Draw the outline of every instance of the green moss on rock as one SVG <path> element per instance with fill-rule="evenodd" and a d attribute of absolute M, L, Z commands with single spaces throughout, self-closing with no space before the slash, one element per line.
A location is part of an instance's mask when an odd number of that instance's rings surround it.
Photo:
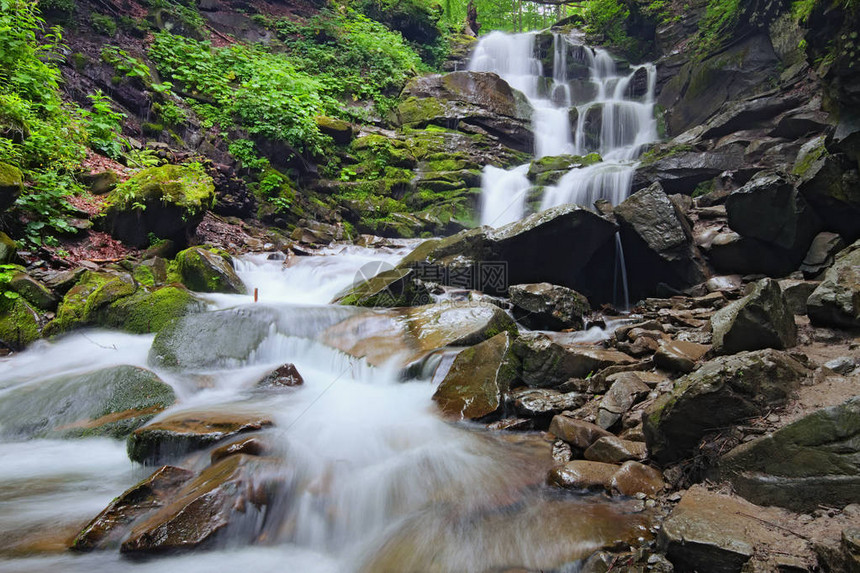
<path fill-rule="evenodd" d="M 20 349 L 25 347 L 40 337 L 40 314 L 22 298 L 12 300 L 0 295 L 0 341 L 10 348 Z"/>
<path fill-rule="evenodd" d="M 98 325 L 118 328 L 134 333 L 159 332 L 170 320 L 195 312 L 202 312 L 205 308 L 205 304 L 183 287 L 167 286 L 153 291 L 142 288 L 132 295 L 118 300 L 100 311 L 97 319 Z"/>
<path fill-rule="evenodd" d="M 138 288 L 130 274 L 124 273 L 115 273 L 86 271 L 76 285 L 69 290 L 60 304 L 55 319 L 46 326 L 45 335 L 54 335 L 80 327 L 98 324 L 98 312 L 109 305 L 124 297 L 131 296 Z"/>
<path fill-rule="evenodd" d="M 200 247 L 192 247 L 177 254 L 174 264 L 177 273 L 181 280 L 189 289 L 199 292 L 216 292 L 240 294 L 245 293 L 245 286 L 233 270 L 232 260 L 226 253 L 219 254 Z"/>

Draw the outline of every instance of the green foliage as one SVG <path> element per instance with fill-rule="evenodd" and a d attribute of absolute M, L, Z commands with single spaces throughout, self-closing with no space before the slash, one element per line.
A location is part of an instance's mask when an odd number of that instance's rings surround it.
<path fill-rule="evenodd" d="M 10 264 L 2 264 L 0 267 L 0 296 L 12 300 L 19 298 L 19 294 L 13 290 L 7 288 L 9 284 L 17 272 L 20 272 L 21 268 L 19 266 Z"/>
<path fill-rule="evenodd" d="M 130 78 L 137 78 L 141 80 L 147 85 L 151 82 L 151 72 L 148 66 L 141 60 L 130 55 L 126 52 L 114 46 L 107 45 L 102 49 L 101 56 L 103 61 L 113 66 L 116 71 Z"/>
<path fill-rule="evenodd" d="M 848 10 L 856 11 L 860 6 L 860 0 L 835 0 L 826 2 L 822 0 L 793 0 L 791 7 L 793 16 L 801 23 L 805 23 L 808 19 L 814 9 L 818 6 L 824 4 L 832 6 L 838 6 Z"/>
<path fill-rule="evenodd" d="M 52 234 L 57 233 L 75 234 L 77 230 L 69 224 L 68 219 L 73 208 L 65 198 L 76 193 L 82 192 L 82 188 L 70 174 L 53 170 L 44 170 L 30 172 L 33 182 L 16 201 L 16 206 L 26 215 L 25 240 L 33 246 L 48 245 L 54 246 L 58 243 Z"/>
<path fill-rule="evenodd" d="M 230 142 L 228 146 L 228 150 L 233 157 L 241 162 L 244 168 L 253 169 L 263 169 L 269 166 L 269 162 L 265 158 L 261 158 L 257 153 L 255 144 L 251 141 L 246 139 L 238 139 Z"/>
<path fill-rule="evenodd" d="M 263 46 L 253 47 L 236 44 L 222 48 L 213 48 L 210 44 L 160 32 L 151 46 L 150 55 L 162 75 L 169 77 L 187 93 L 198 98 L 213 100 L 214 104 L 191 105 L 202 117 L 204 126 L 219 124 L 222 130 L 243 126 L 250 134 L 287 142 L 299 150 L 320 153 L 329 140 L 318 131 L 314 116 L 335 112 L 339 107 L 338 102 L 324 92 L 322 83 L 310 75 L 296 69 L 286 56 L 267 52 Z"/>
<path fill-rule="evenodd" d="M 394 104 L 393 98 L 414 73 L 427 69 L 416 52 L 405 42 L 400 33 L 391 31 L 383 25 L 353 11 L 344 14 L 324 10 L 303 25 L 282 19 L 274 24 L 286 46 L 291 60 L 299 70 L 314 75 L 321 82 L 323 91 L 328 95 L 346 101 L 373 100 L 380 114 L 387 112 Z"/>
<path fill-rule="evenodd" d="M 600 35 L 604 37 L 604 41 L 617 48 L 626 49 L 630 47 L 632 41 L 626 31 L 626 21 L 630 14 L 628 7 L 618 0 L 592 0 L 585 9 L 583 16 L 586 26 L 586 31 L 590 34 Z"/>
<path fill-rule="evenodd" d="M 125 114 L 113 110 L 110 104 L 110 99 L 99 90 L 94 94 L 88 96 L 92 103 L 92 111 L 86 112 L 86 116 L 89 120 L 86 126 L 90 147 L 94 150 L 108 157 L 116 159 L 120 156 L 123 148 L 123 141 L 120 136 L 122 124 Z"/>
<path fill-rule="evenodd" d="M 90 24 L 94 31 L 105 36 L 112 37 L 116 34 L 117 24 L 115 20 L 109 16 L 96 13 L 92 13 L 90 17 Z"/>
<path fill-rule="evenodd" d="M 731 34 L 739 20 L 742 4 L 741 0 L 709 0 L 705 14 L 699 25 L 699 35 L 696 42 L 697 51 L 703 54 L 712 52 L 718 49 Z"/>

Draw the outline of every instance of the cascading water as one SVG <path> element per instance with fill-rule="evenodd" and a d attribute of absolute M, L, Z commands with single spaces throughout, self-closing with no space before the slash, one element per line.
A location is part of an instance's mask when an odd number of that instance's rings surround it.
<path fill-rule="evenodd" d="M 628 194 L 638 158 L 646 145 L 657 140 L 654 100 L 656 69 L 651 63 L 635 67 L 625 74 L 620 74 L 615 61 L 607 51 L 573 43 L 570 37 L 553 33 L 553 69 L 551 78 L 545 77 L 542 64 L 537 57 L 534 33 L 510 35 L 494 31 L 480 40 L 470 63 L 469 70 L 496 73 L 527 96 L 534 109 L 532 122 L 535 139 L 535 157 L 599 153 L 603 160 L 593 165 L 570 170 L 556 184 L 543 189 L 540 211 L 569 202 L 589 207 L 598 199 L 605 199 L 614 204 L 622 202 Z M 522 177 L 526 169 L 521 166 L 508 171 L 486 166 L 482 183 L 482 201 L 481 224 L 497 227 L 509 223 L 513 213 L 524 214 L 530 183 Z M 588 68 L 588 78 L 570 79 L 568 72 L 572 59 Z M 641 86 L 643 73 L 645 85 Z"/>
<path fill-rule="evenodd" d="M 9 571 L 113 572 L 118 570 L 207 572 L 215 570 L 338 572 L 478 572 L 516 568 L 554 570 L 618 539 L 638 535 L 645 516 L 631 512 L 629 503 L 600 496 L 557 495 L 544 487 L 549 445 L 536 436 L 488 433 L 450 424 L 437 415 L 430 399 L 435 389 L 430 373 L 403 382 L 400 366 L 373 363 L 337 350 L 367 338 L 369 326 L 385 329 L 384 312 L 323 304 L 373 260 L 395 263 L 409 248 L 384 251 L 345 247 L 323 256 L 300 257 L 285 265 L 281 256 L 248 256 L 236 263 L 238 272 L 248 287 L 258 288 L 261 302 L 255 305 L 246 295 L 222 295 L 211 299 L 218 312 L 260 318 L 262 341 L 243 359 L 220 360 L 179 370 L 156 369 L 156 373 L 175 389 L 180 401 L 167 411 L 257 411 L 272 418 L 276 425 L 258 434 L 272 448 L 265 459 L 277 479 L 290 485 L 264 511 L 249 506 L 238 528 L 227 528 L 210 550 L 146 560 L 125 560 L 115 548 L 80 555 L 66 551 L 39 553 L 49 540 L 60 548 L 114 497 L 154 470 L 129 463 L 123 443 L 105 438 L 66 440 L 23 438 L 0 424 L 0 538 L 0 570 Z M 123 364 L 154 368 L 148 357 L 154 336 L 93 331 L 73 334 L 54 342 L 40 342 L 25 352 L 0 361 L 0 408 L 7 397 L 52 377 Z M 252 388 L 262 375 L 285 362 L 294 362 L 306 383 L 282 393 L 262 393 Z M 170 462 L 197 471 L 210 460 L 207 452 Z M 220 333 L 238 343 L 254 333 L 236 327 Z M 363 316 L 363 327 L 352 330 L 341 325 Z M 35 403 L 27 414 L 35 420 L 45 416 Z M 392 359 L 400 347 L 390 342 Z M 261 484 L 271 476 L 254 475 Z M 450 367 L 450 356 L 438 362 Z"/>

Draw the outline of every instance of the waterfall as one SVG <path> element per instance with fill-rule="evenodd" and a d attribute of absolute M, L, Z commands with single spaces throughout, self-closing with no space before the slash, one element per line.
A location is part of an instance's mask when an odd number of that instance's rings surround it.
<path fill-rule="evenodd" d="M 607 51 L 573 43 L 569 36 L 553 33 L 552 54 L 553 58 L 552 77 L 545 76 L 543 66 L 537 56 L 535 33 L 509 34 L 493 32 L 480 40 L 469 65 L 469 70 L 493 72 L 526 95 L 534 109 L 532 122 L 535 139 L 534 158 L 569 154 L 576 155 L 599 153 L 603 160 L 597 164 L 571 170 L 554 185 L 545 188 L 540 204 L 540 211 L 569 202 L 589 207 L 598 199 L 605 199 L 616 205 L 627 198 L 638 159 L 646 145 L 658 139 L 654 111 L 656 68 L 651 64 L 636 66 L 621 74 L 615 60 Z M 529 183 L 524 177 L 528 167 L 520 166 L 506 172 L 497 168 L 485 168 L 482 181 L 481 223 L 499 227 L 525 215 Z M 569 63 L 573 58 L 588 69 L 588 78 L 569 78 Z M 644 94 L 637 94 L 636 82 L 644 79 L 645 83 Z"/>

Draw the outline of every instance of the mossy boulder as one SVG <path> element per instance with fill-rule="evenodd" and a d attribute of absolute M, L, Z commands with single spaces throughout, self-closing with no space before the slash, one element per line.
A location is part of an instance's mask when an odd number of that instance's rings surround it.
<path fill-rule="evenodd" d="M 662 396 L 647 409 L 643 418 L 643 428 L 651 458 L 662 463 L 670 463 L 693 455 L 701 439 L 709 432 L 716 431 L 764 413 L 767 409 L 783 404 L 809 373 L 807 368 L 787 353 L 771 349 L 766 349 L 717 358 L 706 363 L 700 368 L 678 380 L 670 393 Z"/>
<path fill-rule="evenodd" d="M 598 153 L 591 153 L 584 156 L 569 155 L 553 156 L 547 156 L 542 158 L 536 159 L 529 165 L 528 176 L 531 181 L 537 185 L 554 185 L 565 174 L 573 169 L 585 167 L 596 164 L 602 160 Z"/>
<path fill-rule="evenodd" d="M 179 244 L 185 244 L 208 209 L 214 206 L 216 197 L 213 180 L 198 162 L 184 165 L 168 165 L 143 169 L 127 181 L 120 184 L 108 196 L 108 207 L 105 214 L 108 227 L 113 236 L 136 247 L 144 247 L 150 244 L 152 237 L 172 240 Z"/>
<path fill-rule="evenodd" d="M 826 141 L 823 136 L 812 140 L 803 146 L 800 151 L 794 167 L 794 172 L 799 178 L 797 186 L 798 190 L 822 219 L 826 230 L 835 231 L 851 242 L 860 237 L 860 177 L 857 170 L 857 163 L 847 155 L 839 153 L 830 153 L 826 146 Z"/>
<path fill-rule="evenodd" d="M 123 365 L 81 374 L 61 376 L 21 386 L 5 394 L 0 400 L 0 433 L 13 438 L 108 436 L 122 438 L 176 401 L 174 391 L 152 372 L 138 367 Z"/>
<path fill-rule="evenodd" d="M 51 311 L 57 309 L 58 299 L 46 286 L 29 275 L 22 270 L 15 273 L 11 278 L 8 284 L 9 288 L 25 298 L 29 302 L 37 308 L 46 311 Z"/>
<path fill-rule="evenodd" d="M 456 419 L 479 419 L 496 413 L 502 406 L 504 397 L 517 377 L 519 359 L 511 352 L 512 338 L 508 332 L 502 332 L 487 340 L 462 351 L 457 355 L 448 372 L 434 394 L 433 399 L 445 414 Z"/>
<path fill-rule="evenodd" d="M 201 247 L 192 247 L 177 254 L 174 263 L 175 269 L 180 279 L 189 289 L 199 292 L 217 292 L 237 294 L 242 294 L 246 290 L 244 285 L 233 269 L 232 260 L 229 255 L 216 253 Z"/>
<path fill-rule="evenodd" d="M 96 323 L 100 326 L 117 328 L 134 333 L 143 333 L 158 332 L 173 319 L 193 313 L 205 311 L 206 304 L 183 287 L 176 284 L 159 288 L 140 288 L 132 295 L 121 298 L 98 311 L 95 316 Z"/>
<path fill-rule="evenodd" d="M 20 169 L 11 165 L 4 163 L 0 163 L 0 212 L 4 211 L 14 203 L 23 188 L 23 175 Z"/>
<path fill-rule="evenodd" d="M 41 325 L 41 315 L 21 297 L 10 299 L 4 296 L 0 296 L 0 342 L 11 349 L 22 349 L 40 337 Z"/>
<path fill-rule="evenodd" d="M 569 329 L 579 330 L 583 328 L 583 316 L 591 310 L 588 301 L 585 297 L 574 290 L 546 283 L 514 285 L 509 288 L 509 293 L 514 306 L 513 313 L 518 321 L 530 328 L 554 330 Z"/>
<path fill-rule="evenodd" d="M 0 231 L 0 264 L 7 264 L 14 263 L 17 259 L 17 251 L 18 247 L 17 243 L 4 233 Z"/>
<path fill-rule="evenodd" d="M 93 271 L 86 271 L 81 277 L 77 284 L 67 292 L 57 311 L 56 318 L 45 327 L 45 334 L 50 336 L 84 326 L 97 325 L 99 312 L 120 299 L 134 294 L 138 287 L 130 274 L 119 272 Z"/>
<path fill-rule="evenodd" d="M 353 139 L 354 133 L 352 125 L 349 122 L 326 116 L 319 116 L 314 119 L 320 132 L 331 137 L 336 144 L 347 144 Z"/>

